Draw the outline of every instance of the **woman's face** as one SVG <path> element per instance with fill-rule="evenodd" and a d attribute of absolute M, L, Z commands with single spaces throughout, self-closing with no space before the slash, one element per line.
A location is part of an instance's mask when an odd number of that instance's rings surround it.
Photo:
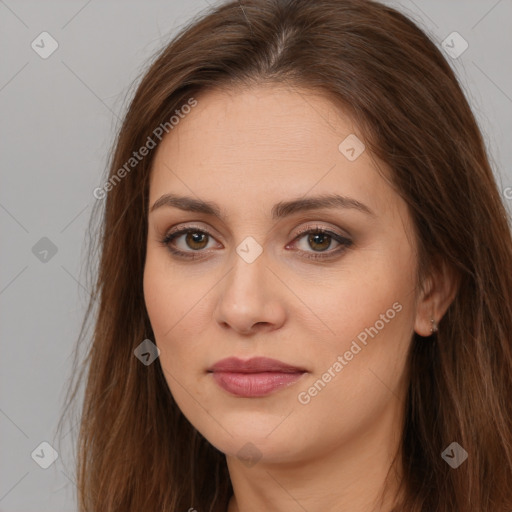
<path fill-rule="evenodd" d="M 367 443 L 382 449 L 399 430 L 406 380 L 406 355 L 416 325 L 426 325 L 417 310 L 416 261 L 411 220 L 405 204 L 376 170 L 375 162 L 356 138 L 358 129 L 324 97 L 275 85 L 234 92 L 216 91 L 197 97 L 197 106 L 177 123 L 158 148 L 150 180 L 147 252 L 144 275 L 145 299 L 164 374 L 175 401 L 193 426 L 225 455 L 269 462 L 299 461 Z M 272 358 L 295 369 L 287 371 L 280 366 L 227 367 L 211 372 L 216 362 L 232 357 L 245 361 L 257 357 Z M 189 229 L 173 238 L 163 242 L 167 235 Z"/>

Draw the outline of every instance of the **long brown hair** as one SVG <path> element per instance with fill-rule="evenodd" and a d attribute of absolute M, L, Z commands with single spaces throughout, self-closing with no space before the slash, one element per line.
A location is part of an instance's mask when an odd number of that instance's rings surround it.
<path fill-rule="evenodd" d="M 155 150 L 128 167 L 132 153 L 156 138 L 155 129 L 167 121 L 166 132 L 173 130 L 168 120 L 184 105 L 207 89 L 278 82 L 323 93 L 353 118 L 364 136 L 367 149 L 391 167 L 393 187 L 407 203 L 415 226 L 421 277 L 428 276 L 436 261 L 444 261 L 460 275 L 458 293 L 440 324 L 438 333 L 426 340 L 414 334 L 409 357 L 410 378 L 402 436 L 403 497 L 394 510 L 413 512 L 458 511 L 499 512 L 512 510 L 512 249 L 511 223 L 500 197 L 478 125 L 456 77 L 440 50 L 416 24 L 390 7 L 369 0 L 246 0 L 243 4 L 232 0 L 193 21 L 156 57 L 138 86 L 119 132 L 109 167 L 109 182 L 95 208 L 102 213 L 93 253 L 100 259 L 90 287 L 91 299 L 79 341 L 85 342 L 86 320 L 94 317 L 92 341 L 69 394 L 68 404 L 76 399 L 82 376 L 87 375 L 77 447 L 77 483 L 80 512 L 181 511 L 189 510 L 225 512 L 232 490 L 224 455 L 209 444 L 183 416 L 170 393 L 159 360 L 146 367 L 134 355 L 134 350 L 145 338 L 154 339 L 145 307 L 142 284 L 147 232 L 148 179 Z M 440 455 L 454 441 L 466 450 L 469 458 L 455 470 Z"/>

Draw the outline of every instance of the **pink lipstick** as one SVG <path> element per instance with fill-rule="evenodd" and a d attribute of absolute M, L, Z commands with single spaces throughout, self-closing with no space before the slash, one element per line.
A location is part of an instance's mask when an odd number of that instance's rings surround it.
<path fill-rule="evenodd" d="M 233 357 L 219 361 L 208 369 L 216 383 L 224 390 L 234 395 L 247 398 L 264 396 L 284 387 L 291 385 L 301 378 L 303 374 L 307 373 L 305 369 L 289 365 L 278 360 L 261 357 L 256 357 L 245 361 Z"/>

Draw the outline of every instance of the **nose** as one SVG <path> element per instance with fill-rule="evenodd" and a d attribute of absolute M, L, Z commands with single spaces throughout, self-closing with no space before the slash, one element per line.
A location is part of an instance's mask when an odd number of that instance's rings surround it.
<path fill-rule="evenodd" d="M 254 333 L 270 331 L 280 328 L 284 323 L 286 315 L 286 310 L 283 299 L 284 287 L 276 275 L 267 265 L 267 260 L 263 254 L 250 264 L 237 255 L 232 269 L 218 286 L 219 293 L 218 300 L 214 315 L 217 322 L 224 329 L 230 328 L 241 335 L 250 335 Z"/>

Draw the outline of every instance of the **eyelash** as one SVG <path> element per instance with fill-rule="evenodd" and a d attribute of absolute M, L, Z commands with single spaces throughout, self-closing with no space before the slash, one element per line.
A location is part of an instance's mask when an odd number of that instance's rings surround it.
<path fill-rule="evenodd" d="M 308 227 L 298 233 L 293 240 L 292 243 L 300 239 L 309 234 L 321 234 L 326 235 L 340 244 L 340 248 L 330 251 L 328 253 L 323 252 L 310 254 L 309 251 L 298 250 L 298 252 L 303 253 L 306 258 L 313 260 L 326 260 L 334 257 L 345 251 L 352 245 L 352 241 L 334 232 L 317 226 L 316 228 Z M 215 238 L 207 231 L 198 227 L 191 226 L 186 228 L 168 233 L 160 242 L 164 246 L 176 257 L 192 260 L 196 260 L 204 257 L 197 254 L 204 250 L 192 251 L 182 251 L 174 249 L 170 245 L 172 241 L 184 234 L 194 233 L 207 235 L 208 237 Z M 327 256 L 322 255 L 327 254 Z"/>

